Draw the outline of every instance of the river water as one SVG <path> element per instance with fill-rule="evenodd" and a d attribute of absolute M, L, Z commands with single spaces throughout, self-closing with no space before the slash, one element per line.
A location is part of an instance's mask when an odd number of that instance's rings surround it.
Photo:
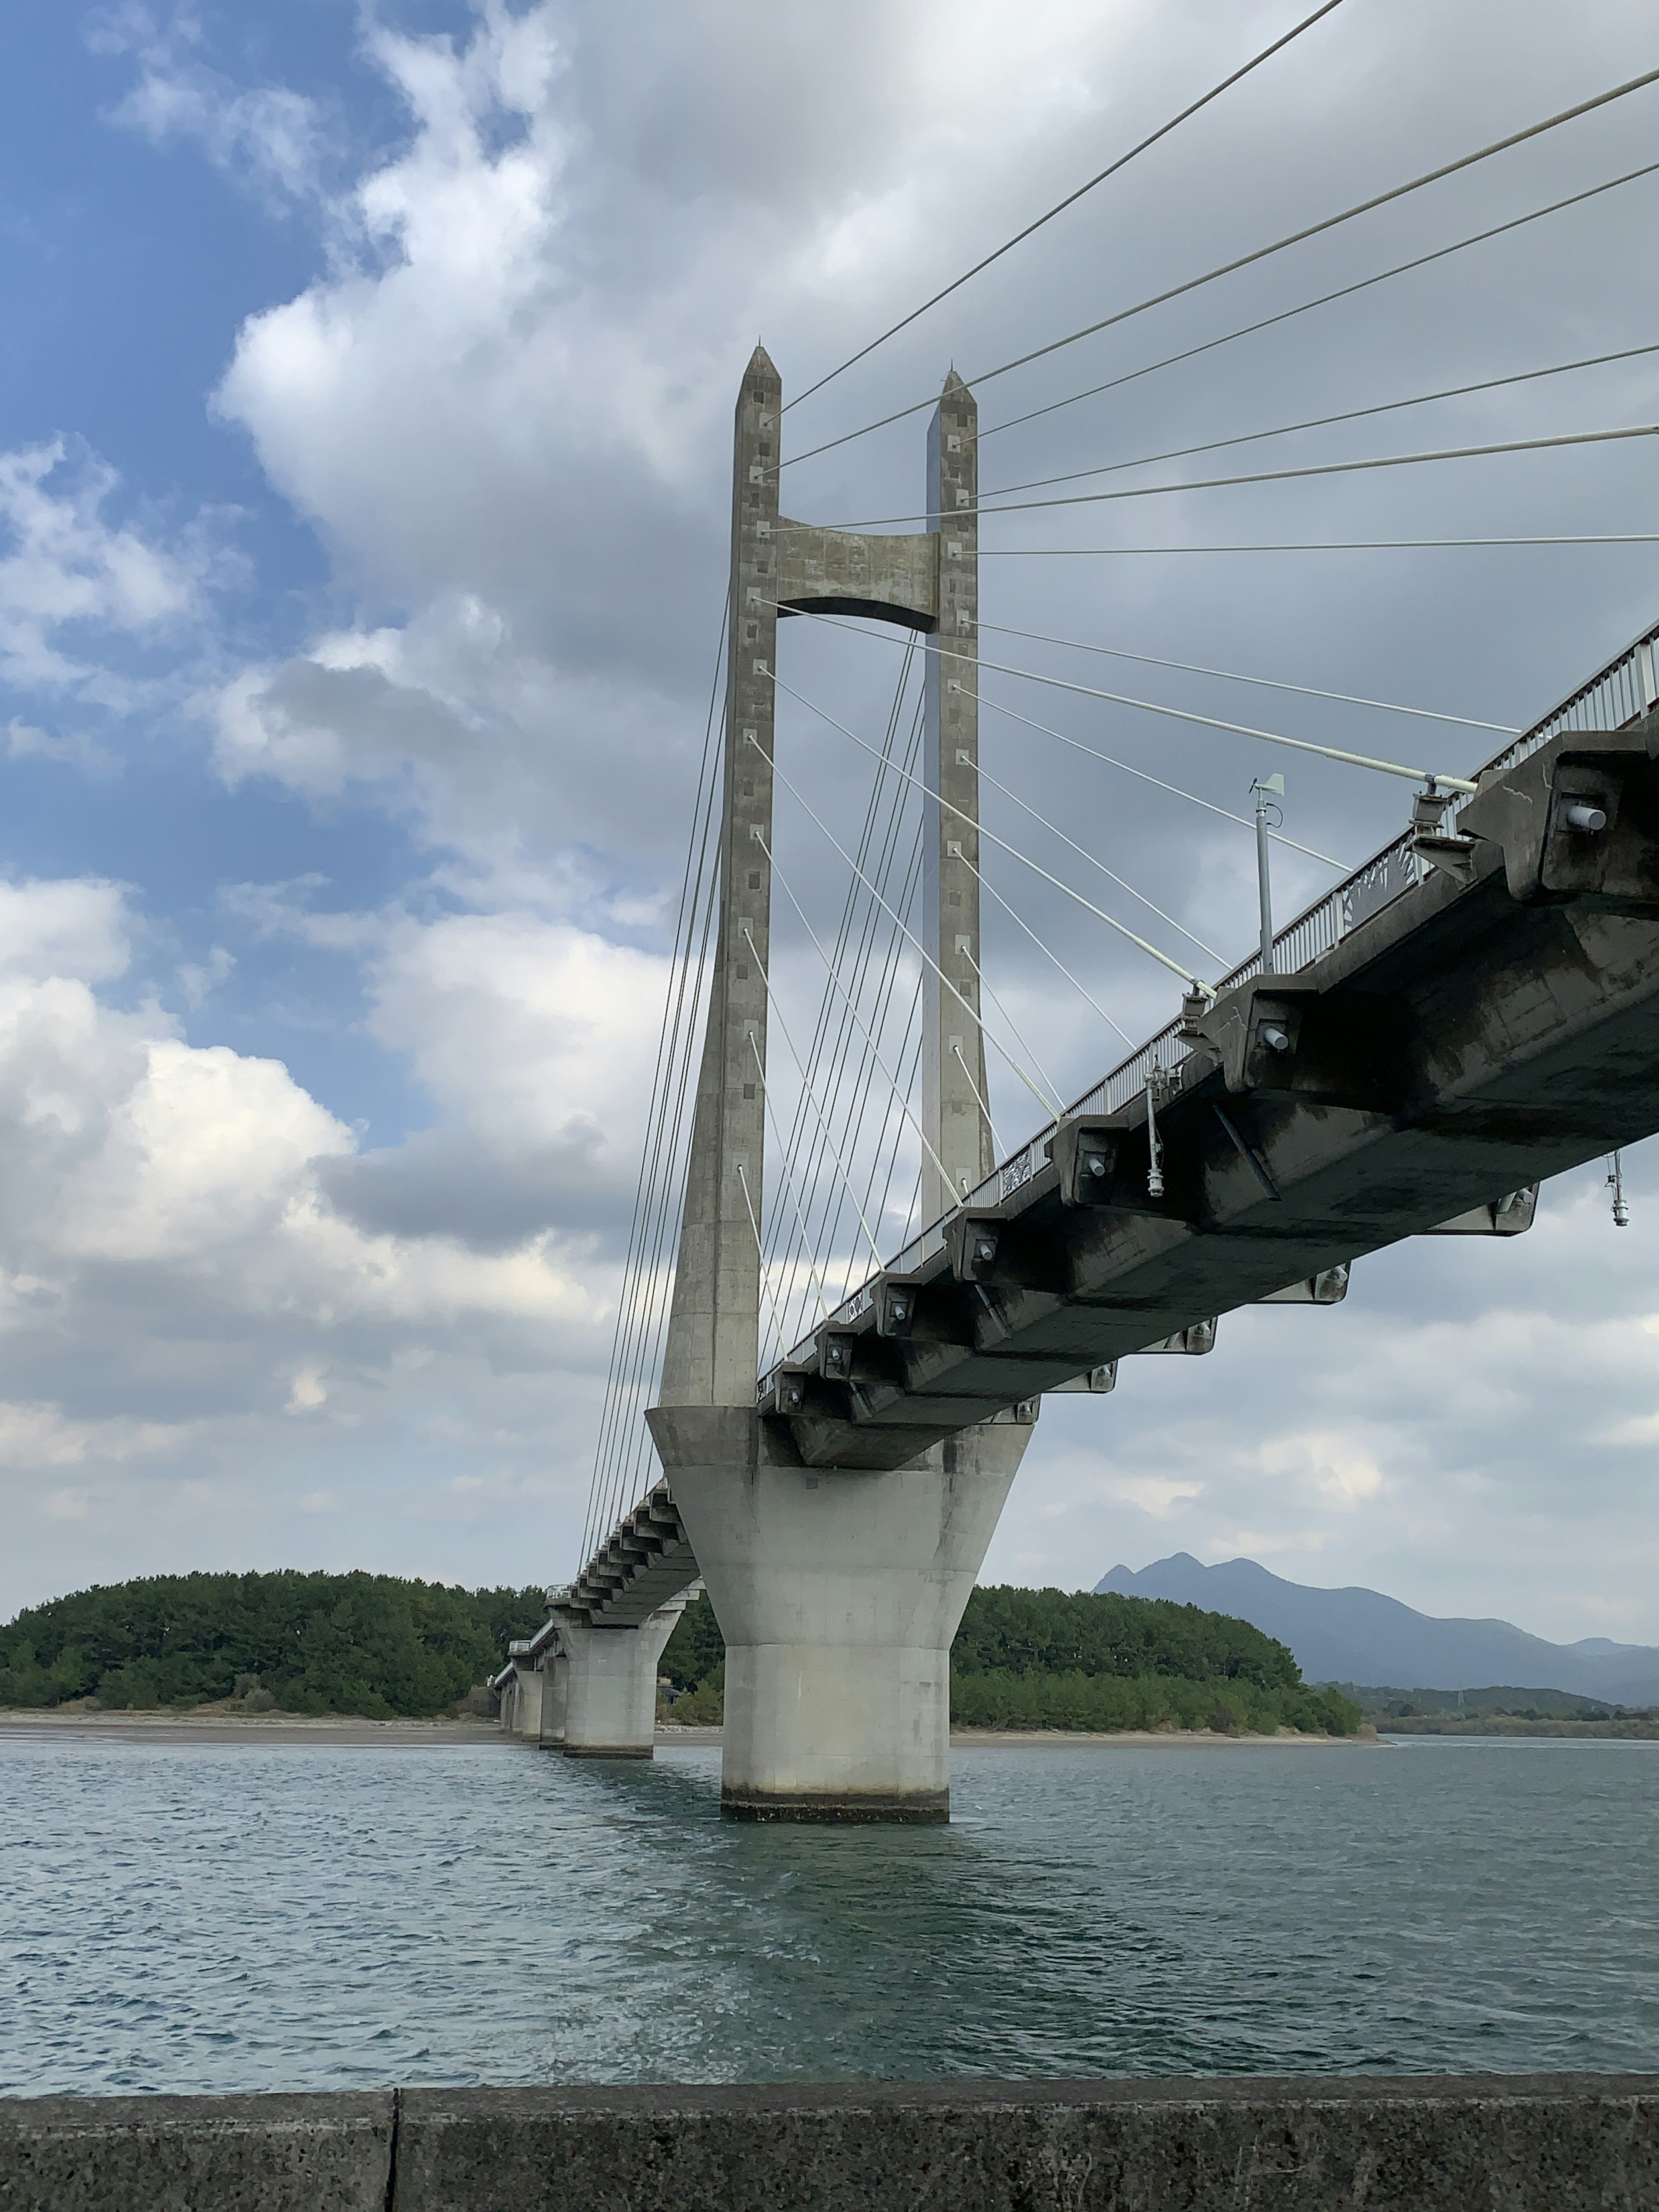
<path fill-rule="evenodd" d="M 0 1732 L 0 2094 L 332 2088 L 369 2085 L 1386 2070 L 1659 2069 L 1659 1744 L 1430 1739 L 1390 1747 L 1178 1747 L 958 1751 L 948 1829 L 759 1829 L 719 1820 L 717 1752 L 679 1747 L 641 1767 L 585 1765 L 512 1743 L 372 1749 L 306 1744 L 149 1744 Z"/>

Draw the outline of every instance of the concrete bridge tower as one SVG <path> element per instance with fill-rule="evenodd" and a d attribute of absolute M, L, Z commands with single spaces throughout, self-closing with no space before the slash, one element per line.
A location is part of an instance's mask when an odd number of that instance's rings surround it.
<path fill-rule="evenodd" d="M 726 1644 L 723 1810 L 758 1820 L 936 1820 L 948 1818 L 949 1651 L 1030 1429 L 1007 1418 L 969 1431 L 891 1471 L 804 1465 L 785 1423 L 763 1418 L 757 1405 L 769 906 L 775 655 L 779 611 L 851 613 L 939 636 L 927 683 L 927 945 L 946 981 L 930 971 L 926 988 L 923 1124 L 954 1192 L 932 1162 L 924 1172 L 933 1219 L 991 1169 L 978 985 L 976 412 L 971 395 L 952 373 L 929 435 L 929 530 L 909 537 L 867 536 L 790 522 L 778 511 L 782 392 L 774 365 L 758 348 L 744 374 L 737 410 L 719 932 L 660 1400 L 647 1419 Z"/>

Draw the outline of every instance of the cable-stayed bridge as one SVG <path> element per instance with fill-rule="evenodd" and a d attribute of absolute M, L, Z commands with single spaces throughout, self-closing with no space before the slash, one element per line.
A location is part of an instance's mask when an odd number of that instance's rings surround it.
<path fill-rule="evenodd" d="M 649 1755 L 659 1655 L 687 1590 L 705 1581 L 727 1642 L 725 1803 L 760 1817 L 941 1817 L 947 1803 L 948 1646 L 1045 1393 L 1109 1390 L 1122 1356 L 1208 1350 L 1220 1315 L 1252 1302 L 1336 1304 L 1355 1259 L 1414 1234 L 1524 1230 L 1539 1181 L 1659 1129 L 1659 739 L 1654 628 L 1466 780 L 1420 773 L 1412 826 L 1211 987 L 1188 982 L 1179 1015 L 1007 1158 L 993 1158 L 980 998 L 973 523 L 971 395 L 952 380 L 933 436 L 938 526 L 916 538 L 866 538 L 792 523 L 776 514 L 778 380 L 757 351 L 739 404 L 732 636 L 702 1046 L 659 1390 L 647 1419 L 664 1473 L 592 1534 L 590 1555 L 508 1668 L 509 1722 L 576 1755 Z M 913 1109 L 928 1223 L 830 1307 L 816 1270 L 817 1322 L 763 1358 L 761 1327 L 770 1301 L 763 1225 L 777 623 L 784 614 L 898 621 L 924 639 L 921 929 L 911 939 L 921 969 L 922 1103 Z M 831 1182 L 846 1178 L 818 1085 L 800 1061 L 801 1097 Z M 866 1035 L 865 1075 L 884 1058 Z"/>
<path fill-rule="evenodd" d="M 1222 1316 L 1250 1304 L 1339 1304 L 1354 1261 L 1411 1236 L 1516 1233 L 1529 1226 L 1540 1182 L 1659 1130 L 1659 707 L 1655 625 L 1524 731 L 1479 723 L 1509 741 L 1468 777 L 1184 709 L 992 659 L 985 639 L 1033 637 L 981 621 L 979 526 L 996 507 L 981 493 L 978 407 L 954 371 L 930 413 L 925 509 L 852 527 L 801 523 L 782 512 L 786 405 L 776 369 L 757 348 L 737 402 L 723 714 L 711 716 L 581 1559 L 499 1680 L 507 1724 L 572 1756 L 650 1756 L 659 1656 L 690 1590 L 705 1585 L 726 1644 L 722 1807 L 741 1817 L 932 1820 L 948 1816 L 949 1646 L 1046 1395 L 1110 1393 L 1122 1358 L 1206 1352 Z M 1271 917 L 1272 851 L 1293 846 L 1260 778 L 1254 820 L 981 695 L 987 672 L 1393 777 L 1413 787 L 1403 831 L 1284 927 Z M 1060 825 L 980 766 L 981 708 L 1255 832 L 1261 913 L 1255 949 L 1231 968 L 1101 855 L 1099 814 L 1079 807 Z M 1103 1024 L 1097 976 L 988 878 L 990 856 L 1010 859 L 1168 974 L 1179 1012 L 1067 1104 L 981 968 L 981 903 L 988 896 Z M 778 633 L 787 622 L 829 625 L 902 657 L 878 742 L 807 698 Z M 874 761 L 862 830 L 843 842 L 775 740 L 781 696 Z M 833 936 L 779 866 L 773 821 L 778 787 L 834 852 L 845 899 Z M 1632 426 L 1202 480 L 1188 489 L 1654 435 Z M 988 787 L 1113 887 L 1096 901 L 980 818 Z M 987 1048 L 1035 1108 L 1036 1133 L 1011 1151 L 997 1136 Z M 775 897 L 781 957 L 813 955 L 824 976 L 808 1018 L 777 984 Z M 1396 707 L 1423 727 L 1472 719 Z"/>

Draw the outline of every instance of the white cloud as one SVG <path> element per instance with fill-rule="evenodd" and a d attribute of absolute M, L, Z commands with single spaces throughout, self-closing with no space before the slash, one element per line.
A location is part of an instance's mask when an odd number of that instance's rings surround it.
<path fill-rule="evenodd" d="M 284 1411 L 342 1443 L 370 1423 L 369 1457 L 385 1448 L 388 1425 L 494 1393 L 491 1460 L 544 1464 L 535 1400 L 577 1387 L 602 1351 L 605 1287 L 575 1243 L 550 1228 L 527 1229 L 474 1250 L 442 1227 L 404 1232 L 358 1224 L 329 1200 L 325 1173 L 351 1161 L 356 1139 L 276 1061 L 185 1042 L 149 1006 L 131 1012 L 105 1003 L 97 988 L 125 971 L 135 923 L 113 885 L 64 882 L 0 887 L 0 1221 L 8 1264 L 0 1287 L 0 1483 L 25 1529 L 0 1605 L 27 1569 L 33 1516 L 128 1535 L 159 1482 L 210 1483 L 194 1499 L 212 1527 L 249 1504 L 249 1468 L 280 1456 Z M 459 1096 L 470 1072 L 495 1098 L 493 1127 L 531 1142 L 538 1107 L 556 1137 L 580 1094 L 577 1058 L 563 1056 L 553 1012 L 541 1059 L 502 1083 L 515 1054 L 508 1000 L 516 982 L 550 1011 L 586 988 L 596 1000 L 588 1048 L 605 1018 L 603 978 L 584 972 L 580 948 L 567 948 L 574 981 L 542 978 L 529 957 L 495 977 L 484 1020 L 469 1020 L 468 980 L 488 965 L 477 948 L 440 944 L 427 965 L 456 1030 L 456 1065 L 434 1070 Z M 406 989 L 422 970 L 419 935 L 406 929 L 396 957 Z M 98 1479 L 63 1490 L 62 1468 L 97 1467 Z M 633 959 L 599 946 L 599 962 Z"/>
<path fill-rule="evenodd" d="M 94 51 L 106 55 L 130 54 L 137 61 L 137 80 L 113 111 L 112 120 L 161 145 L 179 139 L 198 143 L 216 167 L 245 180 L 270 200 L 314 200 L 321 198 L 329 140 L 318 103 L 281 85 L 241 89 L 200 58 L 204 35 L 199 18 L 189 9 L 179 9 L 163 27 L 148 8 L 130 4 L 105 10 L 93 20 L 88 40 Z"/>
<path fill-rule="evenodd" d="M 1291 1477 L 1340 1509 L 1377 1498 L 1385 1489 L 1385 1476 L 1363 1443 L 1340 1431 L 1316 1430 L 1276 1437 L 1260 1449 L 1259 1460 L 1263 1474 L 1276 1478 Z"/>
<path fill-rule="evenodd" d="M 295 1376 L 285 1410 L 294 1414 L 314 1412 L 326 1402 L 328 1394 L 323 1370 L 313 1363 L 301 1366 Z"/>
<path fill-rule="evenodd" d="M 204 542 L 167 547 L 146 537 L 133 524 L 111 524 L 103 514 L 120 480 L 107 464 L 59 440 L 0 454 L 0 677 L 21 691 L 70 695 L 99 706 L 125 711 L 141 694 L 137 677 L 87 653 L 87 647 L 163 639 L 200 607 L 210 563 Z M 74 753 L 76 741 L 54 739 L 19 720 L 10 725 L 10 750 Z"/>

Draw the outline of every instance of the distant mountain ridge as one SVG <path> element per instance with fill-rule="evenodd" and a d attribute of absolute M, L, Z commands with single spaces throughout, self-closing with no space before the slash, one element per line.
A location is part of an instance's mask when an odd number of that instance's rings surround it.
<path fill-rule="evenodd" d="M 1620 1644 L 1597 1636 L 1565 1645 L 1550 1643 L 1500 1620 L 1442 1619 L 1424 1614 L 1396 1600 L 1363 1587 L 1328 1589 L 1289 1582 L 1246 1558 L 1208 1566 L 1182 1552 L 1136 1571 L 1117 1565 L 1095 1586 L 1097 1591 L 1190 1603 L 1242 1619 L 1291 1647 L 1307 1681 L 1455 1689 L 1506 1683 L 1534 1684 L 1624 1704 L 1659 1704 L 1659 1648 Z"/>

